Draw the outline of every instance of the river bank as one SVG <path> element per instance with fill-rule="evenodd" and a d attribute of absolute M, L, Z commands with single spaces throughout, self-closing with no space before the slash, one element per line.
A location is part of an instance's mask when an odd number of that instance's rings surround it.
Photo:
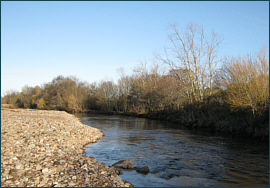
<path fill-rule="evenodd" d="M 84 156 L 84 146 L 90 143 L 96 142 L 104 136 L 101 130 L 82 124 L 79 119 L 72 115 L 62 111 L 33 110 L 27 109 L 11 109 L 3 108 L 1 111 L 1 187 L 15 186 L 24 187 L 24 186 L 41 187 L 71 187 L 75 186 L 90 187 L 105 186 L 114 187 L 118 186 L 123 187 L 129 187 L 133 185 L 123 180 L 118 176 L 115 168 L 108 166 L 104 163 L 97 162 L 95 158 Z"/>
<path fill-rule="evenodd" d="M 184 117 L 180 112 L 170 113 L 163 111 L 152 113 L 145 113 L 143 114 L 130 112 L 112 111 L 108 112 L 104 111 L 91 110 L 86 113 L 98 114 L 115 115 L 129 116 L 145 118 L 162 121 L 166 121 L 170 122 L 186 127 L 190 129 L 207 131 L 212 133 L 216 133 L 236 137 L 244 137 L 253 139 L 261 141 L 269 144 L 269 130 L 268 126 L 251 126 L 246 124 L 246 123 L 241 116 L 237 116 L 234 114 L 228 114 L 224 115 L 224 113 L 220 113 L 216 112 L 216 113 L 209 117 L 201 116 L 202 117 L 197 117 L 193 119 Z M 268 125 L 269 116 L 266 124 Z"/>

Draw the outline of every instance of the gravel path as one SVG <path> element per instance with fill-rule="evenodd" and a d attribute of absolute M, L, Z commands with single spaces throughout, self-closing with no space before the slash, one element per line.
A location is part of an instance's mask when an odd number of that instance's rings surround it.
<path fill-rule="evenodd" d="M 12 186 L 17 186 L 21 187 L 25 186 L 46 187 L 72 187 L 76 186 L 89 187 L 99 187 L 103 186 L 116 187 L 131 187 L 132 185 L 119 177 L 117 171 L 114 167 L 110 167 L 103 163 L 97 162 L 95 158 L 84 155 L 84 146 L 90 143 L 93 143 L 104 136 L 101 130 L 82 124 L 79 119 L 72 115 L 65 112 L 55 111 L 20 109 L 1 109 L 1 187 Z"/>

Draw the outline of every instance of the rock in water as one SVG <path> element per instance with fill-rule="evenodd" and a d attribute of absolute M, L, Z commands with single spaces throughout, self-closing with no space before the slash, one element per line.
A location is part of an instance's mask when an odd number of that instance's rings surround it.
<path fill-rule="evenodd" d="M 139 167 L 136 171 L 140 173 L 148 173 L 149 171 L 149 167 L 147 166 L 143 166 L 145 167 L 140 168 Z"/>
<path fill-rule="evenodd" d="M 132 169 L 136 168 L 136 166 L 134 162 L 135 161 L 129 160 L 122 160 L 112 165 L 113 166 L 118 168 L 127 169 Z"/>

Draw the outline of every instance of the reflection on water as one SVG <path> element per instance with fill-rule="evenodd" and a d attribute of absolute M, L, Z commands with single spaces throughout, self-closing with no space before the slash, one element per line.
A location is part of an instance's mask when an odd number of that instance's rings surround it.
<path fill-rule="evenodd" d="M 178 127 L 171 123 L 132 117 L 98 115 L 88 114 L 81 117 L 81 121 L 85 124 L 101 129 L 106 136 L 96 143 L 86 146 L 86 155 L 95 157 L 99 162 L 103 162 L 110 165 L 121 160 L 128 159 L 133 160 L 138 167 L 148 166 L 151 172 L 146 175 L 140 174 L 133 170 L 132 171 L 124 170 L 121 177 L 130 182 L 136 186 L 151 187 L 169 187 L 174 186 L 178 187 L 187 186 L 197 187 L 230 186 L 269 186 L 269 147 L 267 144 L 257 143 L 253 140 L 239 139 L 210 134 L 205 132 L 193 131 Z"/>

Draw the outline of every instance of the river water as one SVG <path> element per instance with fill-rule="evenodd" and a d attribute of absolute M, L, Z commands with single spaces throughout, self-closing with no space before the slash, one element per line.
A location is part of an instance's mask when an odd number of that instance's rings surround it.
<path fill-rule="evenodd" d="M 95 144 L 91 144 L 85 147 L 85 152 L 87 156 L 91 156 L 96 158 L 98 162 L 104 162 L 109 166 L 121 160 L 133 160 L 138 167 L 148 166 L 150 171 L 147 175 L 138 173 L 134 170 L 122 170 L 123 174 L 119 176 L 138 187 L 232 187 L 258 187 L 269 186 L 269 146 L 268 144 L 242 138 L 233 138 L 201 131 L 192 131 L 169 122 L 165 122 L 141 118 L 112 115 L 80 114 L 79 116 L 84 124 L 101 129 L 104 132 L 105 136 Z"/>

